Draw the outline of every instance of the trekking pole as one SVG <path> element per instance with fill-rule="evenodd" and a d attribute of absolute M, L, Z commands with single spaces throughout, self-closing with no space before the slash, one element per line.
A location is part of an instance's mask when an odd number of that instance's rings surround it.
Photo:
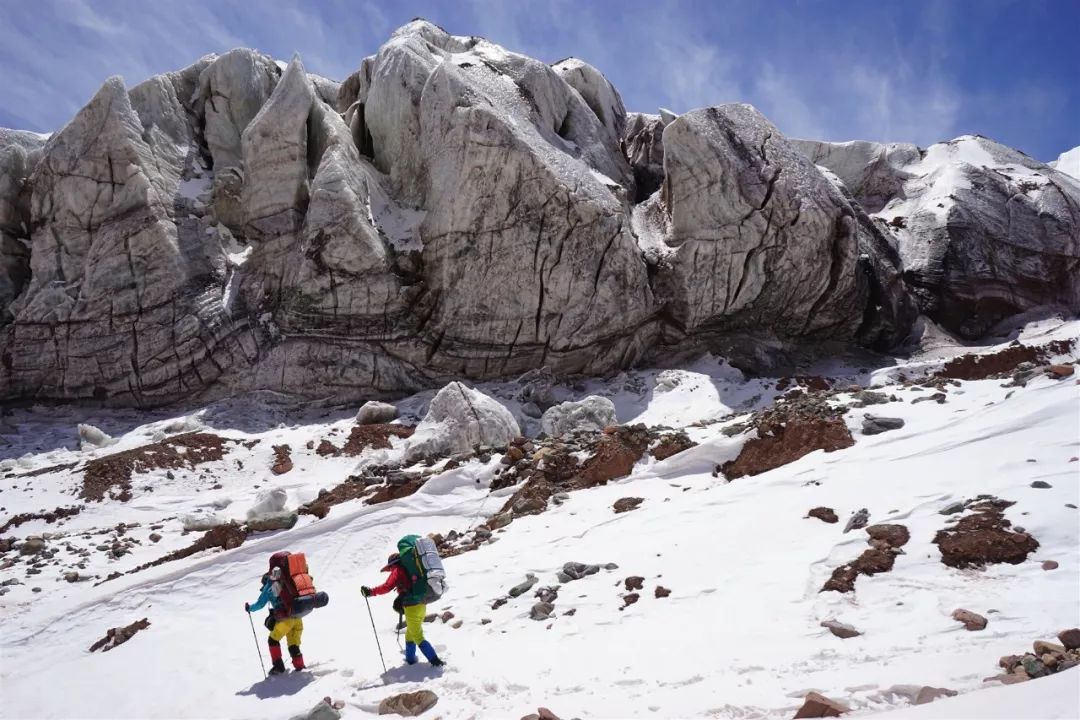
<path fill-rule="evenodd" d="M 264 674 L 264 679 L 267 679 L 265 665 L 261 653 L 261 648 L 259 644 L 257 636 L 250 613 L 247 613 L 253 634 L 253 638 L 256 644 L 257 652 L 259 656 L 260 665 Z"/>
<path fill-rule="evenodd" d="M 371 621 L 372 626 L 381 662 L 384 669 L 384 673 L 387 672 L 383 655 L 372 613 L 368 597 L 365 595 L 364 597 Z"/>
<path fill-rule="evenodd" d="M 403 613 L 399 612 L 398 615 L 398 621 L 396 627 L 396 637 L 399 650 L 403 649 L 401 645 L 400 636 L 401 632 L 401 628 L 403 621 Z"/>

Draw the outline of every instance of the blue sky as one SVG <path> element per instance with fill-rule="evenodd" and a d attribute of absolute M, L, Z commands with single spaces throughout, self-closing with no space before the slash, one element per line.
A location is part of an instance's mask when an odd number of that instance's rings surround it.
<path fill-rule="evenodd" d="M 420 15 L 457 34 L 475 34 L 550 63 L 572 54 L 597 66 L 616 84 L 630 109 L 651 112 L 661 105 L 678 111 L 731 101 L 752 102 L 788 135 L 833 140 L 860 139 L 930 143 L 968 133 L 985 134 L 1047 161 L 1080 141 L 1080 0 L 700 0 L 680 2 L 625 0 L 522 2 L 495 0 L 427 0 L 387 2 L 365 0 L 0 0 L 0 126 L 52 131 L 67 121 L 110 75 L 121 74 L 130 86 L 153 74 L 181 67 L 208 53 L 246 45 L 286 60 L 299 51 L 309 71 L 342 80 L 397 27 Z"/>

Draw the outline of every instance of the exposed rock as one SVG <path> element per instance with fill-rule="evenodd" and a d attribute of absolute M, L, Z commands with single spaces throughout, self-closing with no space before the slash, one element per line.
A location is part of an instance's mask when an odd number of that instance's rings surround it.
<path fill-rule="evenodd" d="M 394 714 L 409 717 L 418 716 L 433 707 L 438 702 L 438 696 L 433 692 L 426 689 L 414 692 L 399 694 L 383 699 L 380 703 L 378 709 L 378 715 Z"/>
<path fill-rule="evenodd" d="M 293 468 L 293 464 L 290 453 L 292 449 L 287 445 L 273 446 L 274 458 L 271 470 L 272 474 L 279 475 L 289 472 Z"/>
<path fill-rule="evenodd" d="M 796 712 L 794 719 L 806 718 L 837 717 L 844 713 L 849 712 L 849 708 L 841 703 L 831 700 L 815 692 L 810 692 L 805 696 L 803 706 Z"/>
<path fill-rule="evenodd" d="M 356 416 L 356 423 L 360 425 L 379 424 L 389 423 L 398 418 L 398 411 L 396 407 L 390 404 L 376 401 L 369 401 L 361 407 Z"/>
<path fill-rule="evenodd" d="M 636 603 L 640 599 L 640 595 L 637 593 L 628 593 L 622 597 L 624 603 L 623 608 L 624 608 Z"/>
<path fill-rule="evenodd" d="M 981 354 L 967 354 L 953 359 L 946 363 L 937 374 L 941 377 L 963 380 L 976 380 L 1007 375 L 1012 373 L 1023 363 L 1040 363 L 1049 357 L 1069 353 L 1074 345 L 1072 340 L 1058 340 L 1039 346 L 1032 346 L 1019 343 L 993 353 Z"/>
<path fill-rule="evenodd" d="M 10 518 L 0 526 L 0 535 L 27 522 L 35 520 L 43 520 L 47 523 L 52 524 L 77 515 L 86 507 L 82 505 L 77 505 L 67 508 L 57 507 L 52 511 L 41 513 L 21 513 Z M 0 549 L 3 549 L 2 543 Z"/>
<path fill-rule="evenodd" d="M 620 426 L 606 429 L 594 451 L 593 455 L 584 462 L 574 486 L 581 488 L 603 485 L 612 480 L 627 476 L 632 472 L 634 466 L 644 454 L 650 442 L 648 431 L 642 425 Z"/>
<path fill-rule="evenodd" d="M 987 619 L 981 615 L 965 609 L 957 609 L 952 614 L 952 618 L 957 621 L 962 623 L 967 631 L 976 631 L 985 629 L 988 623 Z"/>
<path fill-rule="evenodd" d="M 283 511 L 278 513 L 266 514 L 253 519 L 249 518 L 246 524 L 249 532 L 264 532 L 291 529 L 298 522 L 298 512 L 294 511 Z"/>
<path fill-rule="evenodd" d="M 630 511 L 635 509 L 643 502 L 644 498 L 631 497 L 627 497 L 616 501 L 614 504 L 614 512 L 617 514 Z"/>
<path fill-rule="evenodd" d="M 343 714 L 339 711 L 344 707 L 344 703 L 336 703 L 327 697 L 318 702 L 312 709 L 299 715 L 294 716 L 289 720 L 338 720 Z"/>
<path fill-rule="evenodd" d="M 910 538 L 910 533 L 906 526 L 895 524 L 878 524 L 872 526 L 866 527 L 866 532 L 870 536 L 872 545 L 876 543 L 881 543 L 886 547 L 895 548 L 899 548 L 907 544 Z"/>
<path fill-rule="evenodd" d="M 19 547 L 20 554 L 25 556 L 36 555 L 43 551 L 46 546 L 45 540 L 39 536 L 28 536 Z"/>
<path fill-rule="evenodd" d="M 935 402 L 938 404 L 945 404 L 947 400 L 947 396 L 943 393 L 934 393 L 927 396 L 922 396 L 915 398 L 911 401 L 911 404 L 917 404 L 925 402 Z"/>
<path fill-rule="evenodd" d="M 1004 518 L 1002 503 L 991 502 L 973 506 L 975 512 L 960 518 L 953 527 L 941 530 L 935 535 L 934 542 L 941 552 L 943 564 L 956 568 L 979 567 L 995 563 L 1019 564 L 1040 546 L 1038 541 L 1028 533 L 1010 530 L 1011 522 Z"/>
<path fill-rule="evenodd" d="M 650 450 L 650 454 L 659 462 L 686 450 L 696 446 L 697 444 L 689 438 L 683 430 L 662 435 L 659 442 Z"/>
<path fill-rule="evenodd" d="M 952 697 L 958 695 L 957 691 L 944 688 L 938 688 L 927 686 L 922 686 L 913 701 L 913 705 L 920 705 L 930 703 L 937 699 L 945 697 Z"/>
<path fill-rule="evenodd" d="M 412 426 L 397 424 L 361 424 L 353 427 L 345 444 L 340 452 L 346 456 L 353 457 L 361 455 L 366 449 L 388 449 L 392 447 L 391 438 L 398 438 L 404 439 L 412 437 L 416 429 Z M 318 453 L 322 454 L 323 447 L 321 444 Z"/>
<path fill-rule="evenodd" d="M 512 597 L 517 597 L 527 592 L 538 582 L 538 578 L 533 573 L 527 573 L 526 580 L 511 588 L 508 594 Z"/>
<path fill-rule="evenodd" d="M 520 429 L 512 414 L 502 405 L 493 399 L 458 382 L 453 382 L 442 389 L 432 400 L 425 418 L 417 427 L 407 446 L 406 459 L 412 461 L 425 457 L 443 456 L 471 450 L 478 445 L 504 446 L 520 434 Z"/>
<path fill-rule="evenodd" d="M 833 620 L 821 621 L 820 625 L 830 630 L 832 634 L 841 639 L 848 639 L 859 636 L 863 633 L 856 630 L 853 626 Z"/>
<path fill-rule="evenodd" d="M 541 419 L 541 427 L 543 432 L 550 437 L 561 437 L 571 432 L 580 431 L 589 431 L 598 432 L 617 423 L 615 407 L 609 398 L 597 396 L 590 396 L 578 402 L 565 402 L 554 406 L 545 411 Z"/>
<path fill-rule="evenodd" d="M 554 611 L 554 606 L 552 603 L 544 602 L 539 602 L 534 604 L 530 611 L 530 619 L 539 621 L 548 619 Z"/>
<path fill-rule="evenodd" d="M 867 435 L 874 435 L 883 433 L 888 431 L 902 428 L 905 423 L 903 419 L 865 414 L 862 424 L 862 434 Z"/>
<path fill-rule="evenodd" d="M 589 565 L 578 562 L 569 562 L 564 564 L 562 570 L 559 574 L 560 582 L 569 582 L 573 580 L 577 580 L 587 576 L 595 574 L 599 572 L 600 566 L 595 564 Z"/>
<path fill-rule="evenodd" d="M 951 503 L 941 510 L 940 509 L 939 514 L 946 515 L 955 514 L 961 512 L 965 509 L 965 503 L 959 501 L 957 502 Z"/>
<path fill-rule="evenodd" d="M 1051 489 L 1052 485 L 1045 481 L 1037 480 L 1032 482 L 1030 486 L 1035 489 Z"/>
<path fill-rule="evenodd" d="M 1058 569 L 1059 565 L 1057 561 L 1047 560 L 1042 562 L 1042 570 L 1047 571 Z"/>
<path fill-rule="evenodd" d="M 838 522 L 838 517 L 833 509 L 826 507 L 817 507 L 812 509 L 808 512 L 808 516 L 822 520 L 824 522 L 832 524 Z"/>
<path fill-rule="evenodd" d="M 870 405 L 885 404 L 889 402 L 888 396 L 880 392 L 868 390 L 861 390 L 853 394 L 854 402 L 853 407 L 861 407 Z"/>
<path fill-rule="evenodd" d="M 862 508 L 851 516 L 846 524 L 843 532 L 846 533 L 856 529 L 861 529 L 867 525 L 869 518 L 869 512 L 867 508 Z"/>
<path fill-rule="evenodd" d="M 638 576 L 629 576 L 624 581 L 624 586 L 627 591 L 642 590 L 645 578 Z"/>
<path fill-rule="evenodd" d="M 127 626 L 116 628 L 110 628 L 104 637 L 90 646 L 89 651 L 94 652 L 100 650 L 106 652 L 130 640 L 136 633 L 149 627 L 150 623 L 145 617 L 142 620 L 136 621 Z"/>
<path fill-rule="evenodd" d="M 1059 378 L 1065 378 L 1073 376 L 1075 369 L 1074 365 L 1066 365 L 1054 364 L 1049 366 L 1049 373 L 1053 376 Z"/>
<path fill-rule="evenodd" d="M 852 446 L 854 441 L 844 421 L 828 406 L 811 401 L 804 405 L 785 403 L 766 411 L 752 420 L 752 424 L 757 430 L 757 437 L 747 440 L 737 458 L 722 465 L 721 470 L 729 480 L 749 475 L 756 475 L 792 462 L 816 450 L 830 452 Z"/>
<path fill-rule="evenodd" d="M 1057 636 L 1062 645 L 1068 650 L 1075 650 L 1080 649 L 1080 628 L 1074 628 L 1061 631 Z"/>
<path fill-rule="evenodd" d="M 624 151 L 632 168 L 636 190 L 635 202 L 642 202 L 660 189 L 664 179 L 664 165 L 663 132 L 666 125 L 659 116 L 639 113 L 627 113 L 626 120 Z"/>
<path fill-rule="evenodd" d="M 204 463 L 220 460 L 226 453 L 228 441 L 216 435 L 205 433 L 189 433 L 172 437 L 157 443 L 93 459 L 85 464 L 83 487 L 79 496 L 87 500 L 102 501 L 107 493 L 114 499 L 127 502 L 131 497 L 131 479 L 133 474 L 159 469 L 193 468 Z"/>
<path fill-rule="evenodd" d="M 666 588 L 662 586 L 656 586 L 654 593 L 655 598 L 659 599 L 668 597 L 671 593 L 671 590 Z"/>

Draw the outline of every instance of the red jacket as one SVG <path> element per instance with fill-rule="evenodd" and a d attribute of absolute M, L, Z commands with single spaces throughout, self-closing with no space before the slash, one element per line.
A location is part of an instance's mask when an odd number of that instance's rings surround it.
<path fill-rule="evenodd" d="M 397 564 L 389 566 L 390 574 L 387 580 L 382 584 L 371 589 L 371 593 L 375 596 L 385 594 L 389 592 L 393 589 L 397 590 L 399 594 L 405 592 L 409 586 L 409 580 L 407 572 L 400 565 Z"/>

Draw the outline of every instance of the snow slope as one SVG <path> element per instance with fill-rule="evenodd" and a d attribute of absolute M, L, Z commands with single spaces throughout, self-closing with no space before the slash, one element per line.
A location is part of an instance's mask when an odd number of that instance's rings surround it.
<path fill-rule="evenodd" d="M 293 530 L 254 536 L 238 549 L 195 556 L 104 583 L 66 583 L 54 568 L 26 578 L 20 565 L 3 573 L 24 580 L 1 597 L 0 718 L 289 718 L 327 695 L 347 701 L 345 717 L 368 717 L 384 697 L 423 687 L 440 696 L 431 718 L 517 718 L 544 704 L 563 717 L 612 718 L 673 717 L 790 718 L 811 688 L 869 715 L 907 702 L 888 689 L 900 683 L 948 687 L 964 695 L 884 717 L 1077 717 L 1079 669 L 1027 684 L 988 689 L 982 679 L 997 674 L 997 659 L 1080 623 L 1080 482 L 1080 385 L 1039 376 L 1023 387 L 1005 387 L 999 379 L 949 386 L 946 404 L 910 401 L 933 392 L 897 386 L 897 377 L 920 375 L 968 348 L 940 349 L 872 372 L 834 367 L 831 375 L 897 395 L 897 402 L 847 412 L 855 447 L 827 454 L 819 451 L 776 470 L 726 483 L 712 469 L 736 455 L 745 438 L 720 432 L 749 410 L 769 405 L 778 393 L 774 380 L 750 380 L 711 357 L 683 369 L 639 372 L 558 389 L 566 397 L 606 393 L 616 404 L 620 421 L 683 426 L 700 445 L 661 462 L 642 460 L 629 478 L 579 493 L 543 514 L 517 519 L 478 550 L 445 560 L 452 591 L 430 611 L 451 611 L 460 628 L 436 620 L 424 630 L 450 664 L 444 671 L 401 667 L 389 597 L 370 602 L 389 670 L 384 674 L 359 586 L 381 581 L 379 570 L 398 537 L 407 533 L 465 531 L 499 510 L 514 488 L 488 493 L 500 456 L 441 473 L 410 497 L 380 505 L 342 504 L 321 521 L 305 515 Z M 96 552 L 86 571 L 100 575 L 133 568 L 197 538 L 179 535 L 179 517 L 199 507 L 227 502 L 221 513 L 238 519 L 266 487 L 285 487 L 294 506 L 350 475 L 358 459 L 320 457 L 305 445 L 326 437 L 341 441 L 353 422 L 344 411 L 290 412 L 265 397 L 212 406 L 179 426 L 208 426 L 224 437 L 261 441 L 193 471 L 136 475 L 132 501 L 94 503 L 65 523 L 29 522 L 6 535 L 64 533 L 63 542 L 97 544 L 100 530 L 138 521 L 132 553 L 112 560 Z M 331 594 L 331 604 L 308 617 L 302 647 L 313 672 L 263 681 L 243 603 L 255 600 L 268 555 L 282 549 L 306 552 L 318 588 Z M 983 493 L 1014 501 L 1005 516 L 1034 535 L 1042 545 L 1025 563 L 962 571 L 943 566 L 932 538 L 944 525 L 943 506 Z M 92 419 L 121 441 L 90 454 L 68 449 L 78 411 L 37 409 L 12 414 L 5 453 L 23 472 L 146 444 L 177 419 L 126 412 Z M 868 508 L 871 522 L 902 522 L 912 533 L 892 572 L 858 579 L 854 594 L 819 593 L 830 572 L 867 548 L 865 532 L 842 533 L 847 517 Z M 3 517 L 72 503 L 78 470 L 1 481 Z M 560 587 L 551 620 L 531 621 L 532 592 L 493 610 L 490 605 L 531 572 L 541 587 L 559 585 L 555 574 L 568 561 L 619 565 Z M 105 654 L 86 651 L 107 630 L 145 617 L 152 625 L 125 644 Z M 1037 324 L 1020 335 L 1026 342 L 1080 337 L 1080 322 Z M 903 429 L 867 438 L 857 432 L 864 412 L 904 418 Z M 959 606 L 984 614 L 991 623 L 983 632 L 967 632 L 949 616 Z M 283 476 L 269 476 L 273 445 L 289 443 L 295 468 Z M 864 635 L 841 641 L 818 624 L 828 618 L 850 623 Z M 431 392 L 399 403 L 405 420 L 416 422 Z M 645 578 L 639 601 L 622 609 L 628 575 Z M 804 517 L 810 508 L 834 507 L 841 523 L 831 525 Z M 615 515 L 611 504 L 627 495 L 644 499 L 639 509 Z M 482 387 L 518 412 L 507 384 Z M 147 540 L 150 524 L 162 525 L 160 543 Z M 653 597 L 658 584 L 672 591 L 666 599 Z M 1047 558 L 1061 563 L 1053 572 L 1041 570 Z M 375 457 L 401 454 L 398 446 Z M 256 617 L 259 647 L 266 646 Z"/>

